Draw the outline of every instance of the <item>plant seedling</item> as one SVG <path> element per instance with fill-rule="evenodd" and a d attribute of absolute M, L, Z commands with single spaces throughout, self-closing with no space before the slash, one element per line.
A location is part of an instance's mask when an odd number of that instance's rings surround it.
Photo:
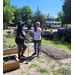
<path fill-rule="evenodd" d="M 5 60 L 3 60 L 3 65 L 5 62 Z"/>

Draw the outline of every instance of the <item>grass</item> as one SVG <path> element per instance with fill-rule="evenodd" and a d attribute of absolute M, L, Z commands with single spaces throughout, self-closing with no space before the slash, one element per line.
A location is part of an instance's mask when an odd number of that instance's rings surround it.
<path fill-rule="evenodd" d="M 3 31 L 3 35 L 6 35 L 10 33 L 6 33 L 9 31 Z M 13 31 L 10 32 L 13 33 Z"/>
<path fill-rule="evenodd" d="M 69 75 L 67 74 L 65 69 L 59 69 L 53 72 L 55 73 L 52 75 L 58 75 L 60 74 L 65 75 Z M 70 73 L 69 72 L 69 74 L 70 74 Z"/>
<path fill-rule="evenodd" d="M 40 59 L 37 59 L 37 61 L 41 62 L 42 63 L 46 63 Z"/>
<path fill-rule="evenodd" d="M 37 64 L 32 64 L 28 67 L 30 68 L 38 66 Z"/>
<path fill-rule="evenodd" d="M 42 38 L 42 44 L 49 44 L 47 45 L 51 44 L 51 45 L 59 48 L 62 49 L 66 50 L 71 52 L 71 43 L 69 42 L 61 42 L 60 39 L 55 39 L 54 37 L 54 39 L 50 41 L 51 40 L 46 40 L 46 38 Z"/>
<path fill-rule="evenodd" d="M 47 73 L 49 72 L 45 69 L 37 69 L 37 72 L 43 73 Z"/>
<path fill-rule="evenodd" d="M 71 52 L 71 43 L 69 42 L 61 42 L 60 39 L 55 39 L 54 37 L 54 39 L 50 41 L 51 40 L 47 40 L 44 38 L 42 38 L 42 44 L 49 44 L 47 45 L 51 44 L 51 45 L 59 48 L 62 49 L 66 50 Z M 14 39 L 12 39 L 4 38 L 7 43 L 11 43 L 15 44 L 15 43 Z M 7 31 L 3 31 L 3 35 L 7 35 L 8 34 Z M 32 34 L 31 30 L 30 29 L 29 34 Z M 46 31 L 50 31 L 48 30 L 43 30 Z M 13 32 L 12 30 L 11 33 Z M 31 39 L 32 41 L 32 38 Z"/>
<path fill-rule="evenodd" d="M 15 38 L 8 38 L 4 37 L 4 39 L 9 45 L 13 44 L 11 45 L 16 45 L 15 40 Z"/>
<path fill-rule="evenodd" d="M 57 65 L 54 64 L 49 66 L 52 68 L 50 69 L 55 69 L 53 68 Z"/>

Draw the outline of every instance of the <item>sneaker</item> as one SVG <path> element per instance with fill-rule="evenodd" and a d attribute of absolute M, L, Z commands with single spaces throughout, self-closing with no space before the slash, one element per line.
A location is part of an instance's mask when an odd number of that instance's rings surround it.
<path fill-rule="evenodd" d="M 20 57 L 24 57 L 26 56 L 23 56 L 21 53 Z"/>
<path fill-rule="evenodd" d="M 19 60 L 22 58 L 18 57 Z"/>
<path fill-rule="evenodd" d="M 37 57 L 39 57 L 39 54 L 37 54 Z"/>
<path fill-rule="evenodd" d="M 35 53 L 31 54 L 33 55 L 37 54 Z"/>

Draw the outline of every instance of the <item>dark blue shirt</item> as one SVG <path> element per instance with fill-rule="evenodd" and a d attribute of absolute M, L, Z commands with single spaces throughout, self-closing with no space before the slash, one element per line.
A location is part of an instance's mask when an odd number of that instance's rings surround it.
<path fill-rule="evenodd" d="M 22 29 L 18 28 L 17 31 L 17 35 L 15 39 L 15 42 L 21 44 L 25 43 L 24 42 L 24 40 L 18 38 L 18 36 L 21 36 L 25 38 L 26 34 L 25 36 L 26 32 L 25 34 L 25 29 L 23 27 Z"/>

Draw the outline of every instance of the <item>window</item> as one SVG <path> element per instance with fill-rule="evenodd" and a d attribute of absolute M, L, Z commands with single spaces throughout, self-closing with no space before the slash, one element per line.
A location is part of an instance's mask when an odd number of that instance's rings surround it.
<path fill-rule="evenodd" d="M 49 18 L 47 18 L 47 21 L 51 21 L 51 19 Z"/>
<path fill-rule="evenodd" d="M 54 24 L 57 25 L 57 23 Z"/>
<path fill-rule="evenodd" d="M 51 24 L 54 25 L 54 23 Z"/>
<path fill-rule="evenodd" d="M 57 24 L 60 25 L 60 23 Z"/>

